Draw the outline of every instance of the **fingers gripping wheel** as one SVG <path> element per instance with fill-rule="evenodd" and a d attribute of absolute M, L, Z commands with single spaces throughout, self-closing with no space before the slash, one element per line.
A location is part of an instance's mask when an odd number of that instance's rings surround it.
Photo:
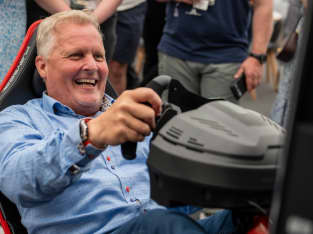
<path fill-rule="evenodd" d="M 175 108 L 173 105 L 166 103 L 163 106 L 161 115 L 156 119 L 157 123 L 157 127 L 154 131 L 154 135 L 156 135 L 157 131 L 169 120 L 179 112 L 179 108 Z M 169 89 L 172 79 L 168 76 L 163 75 L 155 78 L 150 82 L 148 83 L 146 87 L 151 88 L 160 96 L 161 96 L 164 90 Z M 122 153 L 125 159 L 131 160 L 136 158 L 136 154 L 137 144 L 136 142 L 126 142 L 121 145 L 121 147 Z M 145 104 L 150 106 L 150 104 L 146 103 Z"/>
<path fill-rule="evenodd" d="M 181 111 L 179 111 L 173 107 L 173 105 L 166 103 L 168 104 L 163 104 L 162 110 L 163 110 L 160 116 L 158 118 L 157 116 L 156 123 L 157 121 L 156 127 L 153 132 L 153 134 L 152 141 L 158 132 L 166 122 L 167 122 L 173 117 L 179 113 Z M 137 143 L 128 141 L 129 142 L 126 142 L 121 145 L 122 153 L 125 159 L 131 160 L 136 158 Z"/>

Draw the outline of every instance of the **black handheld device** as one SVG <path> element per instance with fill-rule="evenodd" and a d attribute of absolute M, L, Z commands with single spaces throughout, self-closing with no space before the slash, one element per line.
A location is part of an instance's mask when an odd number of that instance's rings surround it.
<path fill-rule="evenodd" d="M 244 94 L 247 90 L 245 74 L 243 73 L 241 77 L 237 79 L 234 80 L 231 84 L 230 88 L 233 94 L 238 101 Z"/>

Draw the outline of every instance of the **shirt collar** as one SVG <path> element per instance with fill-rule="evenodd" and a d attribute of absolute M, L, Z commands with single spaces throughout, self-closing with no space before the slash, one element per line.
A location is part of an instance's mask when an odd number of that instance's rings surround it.
<path fill-rule="evenodd" d="M 82 117 L 84 117 L 80 115 L 75 113 L 71 108 L 65 105 L 51 97 L 47 95 L 46 91 L 44 91 L 42 96 L 43 104 L 43 109 L 48 112 L 58 115 L 69 115 Z M 102 111 L 97 112 L 95 116 L 97 116 L 107 109 L 108 108 L 113 104 L 115 100 L 111 97 L 109 95 L 105 94 L 105 95 L 102 108 L 100 110 Z"/>

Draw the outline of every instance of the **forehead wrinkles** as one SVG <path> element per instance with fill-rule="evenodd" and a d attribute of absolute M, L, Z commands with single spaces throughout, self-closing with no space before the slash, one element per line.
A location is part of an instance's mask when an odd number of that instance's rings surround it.
<path fill-rule="evenodd" d="M 53 46 L 52 53 L 56 53 L 62 56 L 66 56 L 71 52 L 79 50 L 80 52 L 84 52 L 89 49 L 94 53 L 99 53 L 105 56 L 105 51 L 102 40 L 102 36 L 94 25 L 89 23 L 83 22 L 78 23 L 70 20 L 58 22 L 54 27 L 52 32 L 54 40 Z M 89 27 L 94 30 L 97 36 L 92 36 L 94 35 L 90 30 L 85 28 L 81 30 L 79 30 L 80 25 L 82 27 Z M 79 38 L 87 38 L 88 43 L 81 44 Z M 85 31 L 87 30 L 85 35 L 80 33 Z M 99 39 L 99 43 L 92 43 L 98 41 Z M 92 37 L 92 39 L 89 38 L 90 34 Z M 75 28 L 74 27 L 78 27 L 79 29 Z"/>
<path fill-rule="evenodd" d="M 64 47 L 65 43 L 67 46 L 71 46 L 75 44 L 75 34 L 73 39 L 73 35 L 70 35 L 65 31 L 66 27 L 62 27 L 63 25 L 65 26 L 69 25 L 64 23 L 66 22 L 58 22 L 60 23 L 56 24 L 52 32 L 55 39 L 54 48 L 55 49 L 62 49 L 63 47 L 63 51 L 65 49 Z M 81 24 L 76 24 L 76 23 L 72 25 L 81 26 L 83 25 Z M 67 41 L 70 40 L 70 42 Z M 73 30 L 72 32 L 74 32 Z M 74 40 L 71 40 L 72 39 Z"/>
<path fill-rule="evenodd" d="M 94 29 L 97 34 L 100 38 L 102 38 L 102 34 L 99 31 L 93 24 L 86 22 L 79 22 L 73 21 L 69 19 L 64 21 L 58 22 L 56 23 L 54 28 L 53 29 L 53 33 L 60 35 L 64 34 L 63 33 L 64 28 L 68 27 L 70 25 L 72 26 L 83 27 L 85 26 L 86 27 L 88 26 Z"/>
<path fill-rule="evenodd" d="M 95 38 L 93 35 L 93 40 L 99 39 L 102 43 L 102 36 L 95 27 L 91 24 L 86 23 L 82 23 L 78 24 L 78 23 L 65 24 L 65 22 L 60 22 L 55 26 L 53 31 L 54 37 L 61 41 L 67 39 L 65 40 L 71 39 L 69 40 L 73 39 L 71 43 L 75 43 L 76 42 L 76 38 L 74 37 L 78 37 L 83 38 L 84 36 L 81 32 L 86 30 L 87 29 L 83 29 L 79 30 L 79 27 L 88 27 L 92 28 L 97 35 Z M 78 30 L 72 28 L 72 27 L 76 27 L 74 26 L 78 27 Z M 89 33 L 92 31 L 86 31 L 88 32 L 87 36 L 91 34 Z M 69 30 L 71 34 L 66 33 L 68 32 Z"/>
<path fill-rule="evenodd" d="M 68 53 L 77 52 L 86 53 L 99 54 L 105 55 L 105 50 L 101 43 L 91 44 L 87 44 L 85 42 L 82 46 L 82 43 L 76 43 L 76 42 L 75 38 L 73 38 L 69 37 L 69 38 L 66 42 L 60 38 L 56 40 L 54 49 L 59 51 L 62 55 L 68 55 Z"/>

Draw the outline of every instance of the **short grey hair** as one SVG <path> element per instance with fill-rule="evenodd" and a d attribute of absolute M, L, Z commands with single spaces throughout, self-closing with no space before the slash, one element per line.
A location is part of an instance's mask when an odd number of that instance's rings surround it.
<path fill-rule="evenodd" d="M 102 35 L 100 28 L 99 23 L 94 15 L 87 11 L 75 10 L 68 10 L 70 11 L 65 11 L 54 14 L 44 19 L 39 25 L 36 38 L 37 54 L 44 57 L 48 57 L 49 54 L 55 43 L 55 38 L 56 28 L 59 24 L 66 23 L 72 23 L 80 25 L 84 25 L 89 24 L 94 25 L 101 37 Z"/>

